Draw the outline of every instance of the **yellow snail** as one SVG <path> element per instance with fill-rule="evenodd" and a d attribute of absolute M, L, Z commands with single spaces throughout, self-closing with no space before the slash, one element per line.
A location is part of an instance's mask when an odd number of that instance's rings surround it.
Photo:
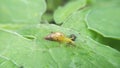
<path fill-rule="evenodd" d="M 74 42 L 76 38 L 77 37 L 73 34 L 70 35 L 70 38 L 65 36 L 63 33 L 59 32 L 52 32 L 52 33 L 46 36 L 45 38 L 46 40 L 55 41 L 61 43 L 65 43 L 74 45 L 75 43 Z"/>

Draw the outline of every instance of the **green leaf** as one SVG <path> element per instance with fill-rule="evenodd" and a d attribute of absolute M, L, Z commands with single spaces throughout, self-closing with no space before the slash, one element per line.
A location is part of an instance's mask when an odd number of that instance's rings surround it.
<path fill-rule="evenodd" d="M 13 23 L 11 24 L 16 23 L 23 23 L 21 24 L 28 23 L 26 24 L 30 23 L 28 24 L 32 23 L 30 24 L 34 23 L 32 24 L 36 23 L 39 23 L 41 21 L 41 17 L 43 13 L 44 13 L 46 9 L 46 5 L 44 0 L 33 0 L 35 1 L 31 0 L 10 0 L 4 1 L 6 0 L 0 0 L 0 20 L 1 18 L 0 23 L 4 24 L 7 23 Z"/>
<path fill-rule="evenodd" d="M 71 16 L 66 19 L 67 20 L 63 22 L 62 27 L 64 27 L 72 29 L 79 32 L 81 34 L 79 35 L 88 36 L 97 41 L 100 37 L 101 39 L 100 35 L 93 31 L 89 30 L 87 26 L 85 21 L 85 17 L 88 13 L 90 9 L 89 7 L 85 7 L 85 8 L 79 11 L 74 12 Z"/>
<path fill-rule="evenodd" d="M 108 45 L 118 50 L 120 50 L 120 46 L 118 45 L 120 45 L 120 41 L 115 39 L 105 37 L 98 33 L 87 28 L 89 27 L 86 25 L 86 21 L 85 20 L 88 13 L 89 12 L 90 12 L 91 7 L 85 7 L 85 8 L 79 11 L 77 11 L 72 14 L 71 15 L 70 17 L 66 18 L 67 19 L 63 22 L 62 26 L 64 27 L 73 29 L 77 31 L 82 35 L 91 37 L 93 39 L 98 42 L 103 44 Z M 95 19 L 97 18 L 96 16 Z M 97 24 L 96 22 L 95 24 Z M 99 24 L 98 25 L 99 27 Z M 119 30 L 118 31 L 119 33 Z"/>
<path fill-rule="evenodd" d="M 17 64 L 10 60 L 5 57 L 0 56 L 0 68 L 17 68 L 22 67 L 17 65 Z"/>
<path fill-rule="evenodd" d="M 90 34 L 90 29 L 89 31 L 86 25 L 86 23 L 84 19 L 85 19 L 85 16 L 89 11 L 88 7 L 87 10 L 85 7 L 85 9 L 78 11 L 75 12 L 63 22 L 62 26 L 64 27 L 73 29 L 77 31 L 82 35 L 86 35 L 85 36 L 89 35 L 90 37 L 90 35 L 92 36 L 94 35 Z"/>
<path fill-rule="evenodd" d="M 9 29 L 2 27 L 0 29 L 0 42 L 1 40 L 0 45 L 1 43 L 0 50 L 0 55 L 1 55 L 10 59 L 11 60 L 13 60 L 17 65 L 22 66 L 25 68 L 81 68 L 102 68 L 119 68 L 120 66 L 120 52 L 117 51 L 109 47 L 96 42 L 93 40 L 91 38 L 80 35 L 79 32 L 72 30 L 68 28 L 62 28 L 58 26 L 54 25 L 50 25 L 46 24 L 48 25 L 35 25 L 29 26 L 25 25 L 21 25 L 21 27 L 13 26 L 8 25 Z M 76 47 L 73 47 L 68 45 L 68 47 L 65 46 L 67 45 L 63 43 L 61 44 L 57 43 L 57 42 L 45 40 L 44 37 L 50 33 L 52 32 L 61 32 L 65 34 L 67 36 L 71 34 L 75 34 L 77 37 L 76 41 L 75 42 Z M 27 37 L 32 37 L 32 39 L 30 38 Z"/>
<path fill-rule="evenodd" d="M 57 24 L 59 24 L 63 23 L 66 19 L 67 18 L 70 16 L 72 15 L 70 14 L 72 14 L 76 11 L 80 9 L 86 5 L 86 0 L 74 0 L 76 1 L 71 1 L 67 3 L 64 7 L 60 7 L 55 11 L 54 15 L 54 19 Z"/>
<path fill-rule="evenodd" d="M 115 4 L 111 6 L 111 3 L 110 5 L 108 1 L 109 6 L 108 4 L 107 6 L 101 5 L 103 6 L 93 8 L 86 17 L 87 17 L 86 20 L 87 24 L 89 29 L 93 30 L 99 33 L 105 37 L 111 38 L 118 39 L 120 40 L 120 30 L 119 32 L 120 26 L 120 22 L 119 24 L 120 20 L 119 18 L 120 12 L 119 14 L 120 10 L 120 9 L 117 3 L 114 3 L 112 0 L 112 3 Z M 102 4 L 104 4 L 103 2 Z"/>

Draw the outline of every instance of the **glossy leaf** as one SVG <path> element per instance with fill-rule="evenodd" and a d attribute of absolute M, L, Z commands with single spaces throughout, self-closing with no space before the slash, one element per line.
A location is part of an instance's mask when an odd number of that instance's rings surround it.
<path fill-rule="evenodd" d="M 53 25 L 36 25 L 28 26 L 24 25 L 14 30 L 12 30 L 15 27 L 15 28 L 18 26 L 9 26 L 9 25 L 6 27 L 12 28 L 12 29 L 8 29 L 4 28 L 5 27 L 0 28 L 0 37 L 1 35 L 0 42 L 1 40 L 0 45 L 1 43 L 0 50 L 0 55 L 1 55 L 8 58 L 13 61 L 20 66 L 22 66 L 26 68 L 42 68 L 46 67 L 51 68 L 49 67 L 56 68 L 56 67 L 63 68 L 73 68 L 73 67 L 77 68 L 81 67 L 84 68 L 88 67 L 95 68 L 102 68 L 100 67 L 107 68 L 119 68 L 120 66 L 120 53 L 117 51 L 109 47 L 98 43 L 88 37 L 85 37 L 79 34 L 79 32 L 67 28 L 63 28 Z M 55 31 L 62 32 L 67 36 L 71 34 L 75 34 L 77 37 L 76 42 L 75 40 L 76 47 L 70 46 L 68 44 L 67 48 L 65 43 L 60 44 L 56 42 L 52 41 L 45 40 L 44 37 L 48 35 L 51 31 Z M 34 38 L 34 39 L 27 38 L 29 37 L 27 36 Z"/>
<path fill-rule="evenodd" d="M 54 19 L 57 24 L 61 24 L 62 23 L 70 16 L 72 15 L 70 14 L 72 14 L 76 11 L 80 9 L 86 5 L 86 0 L 74 0 L 76 1 L 71 1 L 64 6 L 65 7 L 60 7 L 55 11 L 54 15 Z"/>
<path fill-rule="evenodd" d="M 87 17 L 86 20 L 87 24 L 89 29 L 93 30 L 99 33 L 105 37 L 111 38 L 118 39 L 120 40 L 120 30 L 119 32 L 120 26 L 120 22 L 119 24 L 120 20 L 119 18 L 120 12 L 119 14 L 120 10 L 119 6 L 120 7 L 119 5 L 118 5 L 119 1 L 119 0 L 116 0 L 115 1 L 114 3 L 114 0 L 112 2 L 110 1 L 109 3 L 107 0 L 108 4 L 107 3 L 106 2 L 102 2 L 102 4 L 92 9 L 91 10 L 87 16 L 85 17 Z M 106 3 L 107 5 L 104 6 L 104 3 Z M 118 1 L 118 3 L 116 3 L 116 1 L 117 1 Z"/>
<path fill-rule="evenodd" d="M 31 0 L 0 0 L 0 23 L 5 24 L 6 23 L 10 23 L 8 24 L 13 23 L 19 23 L 20 24 L 21 23 L 23 24 L 28 23 L 26 24 L 30 23 L 28 24 L 32 23 L 30 24 L 34 23 L 32 24 L 36 23 L 40 23 L 42 14 L 44 13 L 46 9 L 46 5 L 44 0 L 33 0 L 35 1 Z"/>

